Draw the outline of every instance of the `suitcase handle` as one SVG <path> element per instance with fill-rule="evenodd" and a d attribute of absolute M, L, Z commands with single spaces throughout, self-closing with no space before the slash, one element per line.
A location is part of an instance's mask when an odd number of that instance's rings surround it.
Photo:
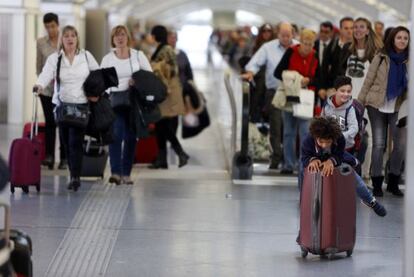
<path fill-rule="evenodd" d="M 38 110 L 37 112 L 38 106 L 38 95 L 39 95 L 37 91 L 38 90 L 37 87 L 34 87 L 33 90 L 33 95 L 34 95 L 32 107 L 32 119 L 31 123 L 30 140 L 33 140 L 33 136 L 34 137 L 38 135 Z"/>
<path fill-rule="evenodd" d="M 9 205 L 1 201 L 0 202 L 0 208 L 1 206 L 4 210 L 4 229 L 5 243 L 6 247 L 9 247 L 10 245 L 10 209 Z"/>

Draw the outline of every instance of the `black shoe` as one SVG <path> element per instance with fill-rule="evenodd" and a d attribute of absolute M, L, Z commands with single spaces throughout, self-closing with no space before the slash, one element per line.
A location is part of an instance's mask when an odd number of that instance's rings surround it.
<path fill-rule="evenodd" d="M 180 153 L 178 156 L 179 160 L 179 164 L 178 167 L 180 168 L 184 166 L 188 163 L 189 156 L 184 152 Z"/>
<path fill-rule="evenodd" d="M 274 162 L 272 161 L 269 166 L 269 169 L 273 170 L 277 170 L 279 166 L 279 162 Z"/>
<path fill-rule="evenodd" d="M 53 157 L 49 156 L 47 157 L 43 160 L 41 164 L 44 166 L 47 166 L 48 168 L 48 169 L 52 170 L 54 166 L 54 161 Z"/>
<path fill-rule="evenodd" d="M 121 179 L 120 175 L 114 174 L 112 175 L 111 175 L 109 179 L 109 183 L 115 183 L 116 185 L 120 185 L 121 183 Z"/>
<path fill-rule="evenodd" d="M 373 189 L 373 195 L 377 197 L 381 197 L 383 196 L 382 185 L 384 178 L 383 176 L 380 176 L 376 177 L 371 177 Z"/>
<path fill-rule="evenodd" d="M 293 170 L 286 169 L 282 169 L 280 173 L 280 174 L 285 175 L 292 175 L 293 174 Z"/>
<path fill-rule="evenodd" d="M 163 163 L 156 161 L 147 167 L 150 169 L 168 169 L 168 165 L 167 163 Z"/>
<path fill-rule="evenodd" d="M 67 187 L 68 190 L 72 190 L 76 192 L 80 186 L 81 185 L 80 180 L 80 178 L 78 177 L 72 177 L 70 182 Z"/>
<path fill-rule="evenodd" d="M 61 160 L 58 166 L 58 169 L 63 170 L 67 169 L 68 165 L 67 160 Z"/>
<path fill-rule="evenodd" d="M 397 175 L 390 173 L 389 172 L 388 177 L 387 191 L 391 192 L 394 195 L 399 197 L 403 197 L 404 195 L 404 194 L 399 188 L 400 175 Z"/>

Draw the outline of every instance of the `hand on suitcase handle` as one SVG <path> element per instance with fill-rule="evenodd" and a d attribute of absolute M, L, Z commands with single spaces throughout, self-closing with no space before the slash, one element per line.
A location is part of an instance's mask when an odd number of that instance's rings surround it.
<path fill-rule="evenodd" d="M 33 90 L 32 90 L 34 94 L 42 94 L 43 90 L 43 87 L 39 85 L 34 85 L 33 88 Z"/>
<path fill-rule="evenodd" d="M 315 173 L 319 172 L 320 168 L 322 164 L 322 162 L 318 159 L 314 159 L 316 160 L 312 160 L 309 164 L 307 168 L 310 173 Z"/>
<path fill-rule="evenodd" d="M 322 167 L 321 172 L 322 176 L 329 176 L 333 174 L 334 169 L 334 165 L 331 159 L 329 159 L 325 161 L 321 164 Z"/>

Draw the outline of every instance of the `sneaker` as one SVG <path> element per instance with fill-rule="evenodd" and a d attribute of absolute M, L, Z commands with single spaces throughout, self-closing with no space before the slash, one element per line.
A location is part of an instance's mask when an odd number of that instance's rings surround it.
<path fill-rule="evenodd" d="M 116 185 L 120 185 L 121 183 L 121 177 L 119 175 L 115 174 L 114 173 L 111 177 L 110 175 L 109 182 L 110 183 L 115 183 Z"/>
<path fill-rule="evenodd" d="M 378 202 L 377 202 L 375 198 L 369 203 L 362 201 L 362 203 L 371 208 L 372 208 L 377 215 L 383 217 L 387 214 L 387 212 L 384 206 Z"/>
<path fill-rule="evenodd" d="M 133 183 L 134 183 L 130 177 L 131 176 L 122 176 L 121 182 L 124 184 L 129 185 L 133 185 Z"/>

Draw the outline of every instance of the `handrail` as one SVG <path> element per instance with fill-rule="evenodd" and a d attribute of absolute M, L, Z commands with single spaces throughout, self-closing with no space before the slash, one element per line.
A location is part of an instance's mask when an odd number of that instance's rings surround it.
<path fill-rule="evenodd" d="M 237 140 L 237 106 L 233 89 L 230 82 L 231 73 L 229 71 L 225 73 L 224 77 L 224 81 L 227 93 L 229 98 L 231 111 L 232 118 L 231 131 L 231 139 L 230 152 L 231 156 L 233 156 L 236 150 Z"/>

